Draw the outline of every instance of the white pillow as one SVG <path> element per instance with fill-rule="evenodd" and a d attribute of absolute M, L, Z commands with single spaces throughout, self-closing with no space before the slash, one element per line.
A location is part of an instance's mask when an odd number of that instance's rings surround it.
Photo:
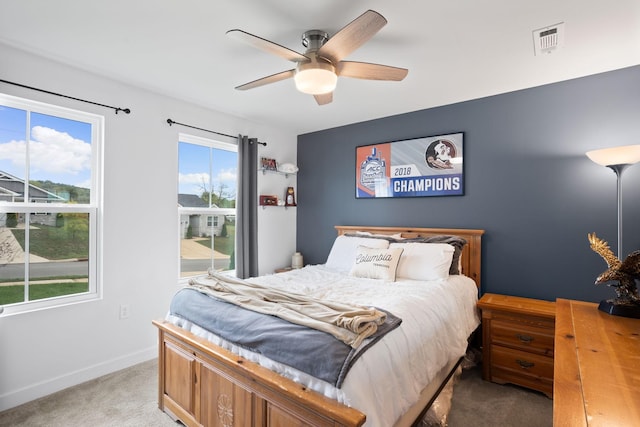
<path fill-rule="evenodd" d="M 454 249 L 452 245 L 444 243 L 391 243 L 389 248 L 401 248 L 404 250 L 397 269 L 397 277 L 425 281 L 442 279 L 449 277 L 449 270 L 453 259 Z"/>
<path fill-rule="evenodd" d="M 340 235 L 335 240 L 326 262 L 326 266 L 334 270 L 345 272 L 349 272 L 353 266 L 358 246 L 365 246 L 373 248 L 389 248 L 389 241 L 383 239 L 359 237 L 355 237 Z"/>
<path fill-rule="evenodd" d="M 358 246 L 354 264 L 349 274 L 352 276 L 363 278 L 380 279 L 391 281 L 395 281 L 397 267 L 403 251 L 403 248 L 371 248 L 364 246 Z"/>

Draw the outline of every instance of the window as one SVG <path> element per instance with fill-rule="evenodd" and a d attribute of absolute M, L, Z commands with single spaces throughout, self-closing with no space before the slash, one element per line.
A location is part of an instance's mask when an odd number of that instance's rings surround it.
<path fill-rule="evenodd" d="M 7 314 L 98 298 L 99 293 L 98 278 L 98 229 L 100 174 L 99 165 L 103 133 L 103 117 L 69 109 L 0 94 L 0 305 Z"/>
<path fill-rule="evenodd" d="M 219 271 L 235 270 L 235 232 L 237 173 L 237 145 L 188 135 L 180 134 L 178 145 L 178 209 L 179 213 L 180 273 L 182 278 L 206 273 L 209 268 Z"/>

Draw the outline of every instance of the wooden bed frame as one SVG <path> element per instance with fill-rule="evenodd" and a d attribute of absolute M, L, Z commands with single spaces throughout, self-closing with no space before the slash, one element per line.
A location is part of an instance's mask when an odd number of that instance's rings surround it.
<path fill-rule="evenodd" d="M 152 322 L 159 330 L 159 342 L 158 407 L 170 416 L 188 426 L 216 426 L 227 427 L 262 426 L 266 427 L 287 426 L 299 427 L 306 426 L 361 426 L 366 420 L 365 414 L 322 395 L 243 358 L 187 331 L 162 320 Z M 458 235 L 468 240 L 461 255 L 463 274 L 474 279 L 479 289 L 481 273 L 481 237 L 484 230 L 391 227 L 337 226 L 338 235 L 360 231 L 378 234 L 400 234 L 404 237 L 422 237 L 446 234 Z M 460 362 L 454 361 L 442 371 L 441 381 L 426 387 L 420 399 L 395 426 L 407 426 L 419 421 Z"/>

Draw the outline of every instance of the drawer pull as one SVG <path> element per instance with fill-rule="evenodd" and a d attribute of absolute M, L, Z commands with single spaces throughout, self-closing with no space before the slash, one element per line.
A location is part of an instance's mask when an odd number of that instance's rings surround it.
<path fill-rule="evenodd" d="M 524 369 L 526 369 L 531 368 L 535 366 L 535 363 L 517 359 L 516 362 Z"/>
<path fill-rule="evenodd" d="M 534 338 L 528 335 L 524 335 L 519 333 L 515 335 L 521 342 L 526 343 L 531 343 L 534 339 Z"/>

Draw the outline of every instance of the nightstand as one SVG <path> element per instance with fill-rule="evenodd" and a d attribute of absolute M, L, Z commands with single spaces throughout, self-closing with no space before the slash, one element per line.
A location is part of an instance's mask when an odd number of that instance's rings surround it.
<path fill-rule="evenodd" d="M 482 311 L 483 359 L 483 379 L 500 384 L 510 383 L 540 391 L 551 398 L 553 394 L 555 314 L 555 302 L 493 294 L 484 294 L 477 305 Z"/>

